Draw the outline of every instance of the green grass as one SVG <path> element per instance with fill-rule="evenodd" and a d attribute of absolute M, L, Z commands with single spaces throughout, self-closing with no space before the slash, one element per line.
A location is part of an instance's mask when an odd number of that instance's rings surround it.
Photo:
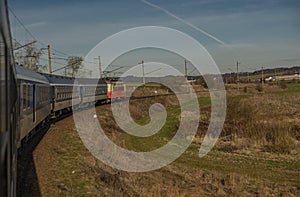
<path fill-rule="evenodd" d="M 188 168 L 197 169 L 201 169 L 205 171 L 212 171 L 224 174 L 234 173 L 261 180 L 274 183 L 288 183 L 294 185 L 299 185 L 298 177 L 300 177 L 300 163 L 298 162 L 287 161 L 275 159 L 265 159 L 258 156 L 253 156 L 223 152 L 214 149 L 206 156 L 202 158 L 198 157 L 199 146 L 192 144 L 182 156 L 175 161 L 175 164 Z M 131 150 L 140 151 L 150 151 L 158 148 L 166 144 L 174 135 L 177 130 L 178 121 L 178 117 L 180 114 L 180 106 L 175 106 L 167 110 L 168 114 L 167 121 L 166 123 L 159 133 L 147 138 L 139 138 L 124 134 L 122 136 L 126 142 L 126 147 Z M 209 97 L 203 97 L 198 99 L 201 107 L 210 107 L 211 102 Z M 246 95 L 239 95 L 234 97 L 230 97 L 227 99 L 232 99 L 237 102 L 245 98 L 252 97 L 248 94 Z M 288 91 L 293 92 L 300 90 L 298 84 L 288 84 Z M 142 125 L 149 122 L 149 117 L 144 118 L 137 122 Z"/>
<path fill-rule="evenodd" d="M 151 151 L 156 149 L 168 143 L 176 133 L 178 128 L 177 129 L 179 122 L 179 117 L 181 113 L 181 109 L 180 106 L 174 106 L 168 109 L 167 110 L 167 115 L 166 122 L 161 130 L 153 136 L 145 138 L 141 137 L 137 137 L 124 133 L 122 134 L 121 138 L 125 140 L 126 146 L 129 150 L 138 151 Z M 199 102 L 200 107 L 205 107 L 210 106 L 211 101 L 209 97 L 203 97 L 198 99 L 198 104 Z M 144 125 L 150 122 L 150 118 L 149 117 L 145 117 L 137 122 L 138 124 L 143 125 Z M 186 109 L 188 110 L 192 107 L 191 103 L 186 103 Z"/>
<path fill-rule="evenodd" d="M 288 82 L 286 83 L 285 83 L 287 87 L 286 89 L 283 89 L 279 91 L 272 92 L 272 94 L 284 95 L 289 94 L 296 94 L 300 93 L 300 82 Z"/>
<path fill-rule="evenodd" d="M 95 186 L 98 184 L 96 179 L 89 174 L 93 174 L 93 170 L 87 167 L 88 165 L 85 160 L 86 156 L 92 157 L 88 150 L 84 147 L 77 133 L 61 132 L 61 136 L 60 141 L 53 149 L 54 152 L 56 152 L 55 158 L 56 158 L 57 167 L 53 176 L 56 178 L 53 178 L 55 185 L 60 185 L 58 191 L 62 193 L 68 194 L 72 194 L 72 196 L 87 196 L 85 191 L 92 191 L 97 192 Z"/>
<path fill-rule="evenodd" d="M 141 89 L 145 88 L 152 89 L 168 89 L 168 88 L 160 84 L 156 83 L 148 83 L 144 85 L 142 85 L 133 83 L 131 84 L 126 84 L 127 87 L 134 87 L 138 86 L 137 89 Z"/>
<path fill-rule="evenodd" d="M 201 169 L 211 171 L 215 171 L 224 174 L 234 173 L 244 175 L 252 178 L 265 180 L 278 183 L 289 183 L 295 185 L 299 185 L 300 167 L 300 163 L 298 162 L 275 160 L 267 159 L 245 155 L 229 153 L 227 153 L 215 150 L 211 151 L 208 155 L 202 158 L 198 158 L 198 153 L 199 147 L 193 147 L 193 154 L 184 154 L 179 158 L 176 161 L 177 164 L 185 167 L 192 168 Z"/>

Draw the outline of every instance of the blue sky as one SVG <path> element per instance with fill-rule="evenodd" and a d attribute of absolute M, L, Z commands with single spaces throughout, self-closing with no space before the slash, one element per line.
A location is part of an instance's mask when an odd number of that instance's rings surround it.
<path fill-rule="evenodd" d="M 45 1 L 29 0 L 25 1 L 17 0 L 11 0 L 8 5 L 38 40 L 44 43 L 50 43 L 52 47 L 67 54 L 85 56 L 94 46 L 107 37 L 120 31 L 130 28 L 150 25 L 170 27 L 186 33 L 199 41 L 211 54 L 222 72 L 230 72 L 230 69 L 235 69 L 235 61 L 241 61 L 241 71 L 255 70 L 262 66 L 269 68 L 280 66 L 289 66 L 300 65 L 300 1 L 287 0 L 283 1 L 271 0 L 262 1 L 256 0 L 243 1 L 237 0 L 187 0 L 183 1 L 177 0 L 148 0 L 149 2 L 169 11 L 176 16 L 217 38 L 227 45 L 223 45 L 187 24 L 154 7 L 148 5 L 139 0 L 115 1 L 103 0 L 83 1 L 59 0 Z M 19 42 L 32 39 L 12 20 L 12 34 Z"/>

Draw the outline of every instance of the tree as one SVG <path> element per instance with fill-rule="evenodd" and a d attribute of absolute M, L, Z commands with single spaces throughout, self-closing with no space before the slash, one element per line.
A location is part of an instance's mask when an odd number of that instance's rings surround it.
<path fill-rule="evenodd" d="M 75 77 L 75 76 L 80 68 L 84 65 L 82 65 L 83 59 L 83 57 L 77 56 L 69 56 L 67 61 L 68 67 L 68 75 L 74 77 Z"/>
<path fill-rule="evenodd" d="M 24 67 L 37 72 L 41 70 L 39 69 L 44 69 L 39 67 L 42 67 L 39 64 L 40 57 L 43 55 L 42 49 L 38 49 L 33 45 L 28 45 L 23 47 L 24 49 L 24 55 L 20 55 L 23 53 L 15 53 L 17 59 L 19 59 L 19 64 L 23 65 Z"/>

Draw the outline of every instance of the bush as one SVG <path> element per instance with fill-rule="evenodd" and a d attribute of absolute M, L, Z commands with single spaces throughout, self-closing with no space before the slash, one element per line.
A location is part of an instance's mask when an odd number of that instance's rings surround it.
<path fill-rule="evenodd" d="M 287 87 L 286 83 L 284 81 L 280 81 L 279 85 L 281 89 L 286 89 Z"/>
<path fill-rule="evenodd" d="M 263 90 L 262 84 L 258 84 L 255 89 L 259 92 L 262 92 Z"/>
<path fill-rule="evenodd" d="M 274 118 L 277 114 L 277 109 L 273 111 L 271 116 L 268 116 L 270 109 L 268 108 L 269 100 L 273 100 L 275 98 L 268 98 L 267 96 L 263 98 L 259 97 L 247 99 L 239 98 L 232 98 L 228 99 L 227 108 L 227 114 L 226 121 L 224 127 L 223 135 L 229 136 L 230 135 L 236 135 L 237 137 L 246 138 L 253 142 L 253 144 L 260 145 L 264 151 L 282 153 L 290 153 L 291 150 L 295 148 L 295 140 L 297 140 L 300 135 L 299 132 L 300 130 L 298 124 L 291 125 L 283 119 L 282 120 L 278 119 L 279 117 Z"/>

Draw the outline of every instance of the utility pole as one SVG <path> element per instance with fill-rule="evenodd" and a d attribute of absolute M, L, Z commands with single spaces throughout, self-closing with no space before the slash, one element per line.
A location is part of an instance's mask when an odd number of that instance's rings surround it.
<path fill-rule="evenodd" d="M 185 71 L 185 78 L 188 79 L 187 72 L 187 60 L 185 58 L 184 63 L 185 69 L 184 67 Z"/>
<path fill-rule="evenodd" d="M 250 83 L 250 76 L 248 75 L 250 75 L 248 71 L 247 73 L 248 81 L 247 79 L 248 83 Z"/>
<path fill-rule="evenodd" d="M 264 79 L 263 67 L 262 65 L 261 72 L 261 82 L 262 90 L 263 92 Z"/>
<path fill-rule="evenodd" d="M 98 56 L 99 64 L 100 80 L 101 78 L 102 80 L 102 71 L 101 58 L 102 57 Z"/>
<path fill-rule="evenodd" d="M 275 77 L 274 78 L 276 82 L 276 85 L 278 85 L 277 71 L 277 68 L 275 68 Z"/>
<path fill-rule="evenodd" d="M 48 52 L 48 63 L 50 76 L 52 76 L 52 69 L 51 60 L 51 56 L 50 45 L 47 46 Z"/>
<path fill-rule="evenodd" d="M 239 66 L 240 62 L 237 61 L 237 87 L 239 93 Z"/>
<path fill-rule="evenodd" d="M 144 67 L 144 63 L 143 59 L 141 63 L 142 67 L 142 75 L 143 81 L 143 85 L 145 85 L 145 78 Z"/>

